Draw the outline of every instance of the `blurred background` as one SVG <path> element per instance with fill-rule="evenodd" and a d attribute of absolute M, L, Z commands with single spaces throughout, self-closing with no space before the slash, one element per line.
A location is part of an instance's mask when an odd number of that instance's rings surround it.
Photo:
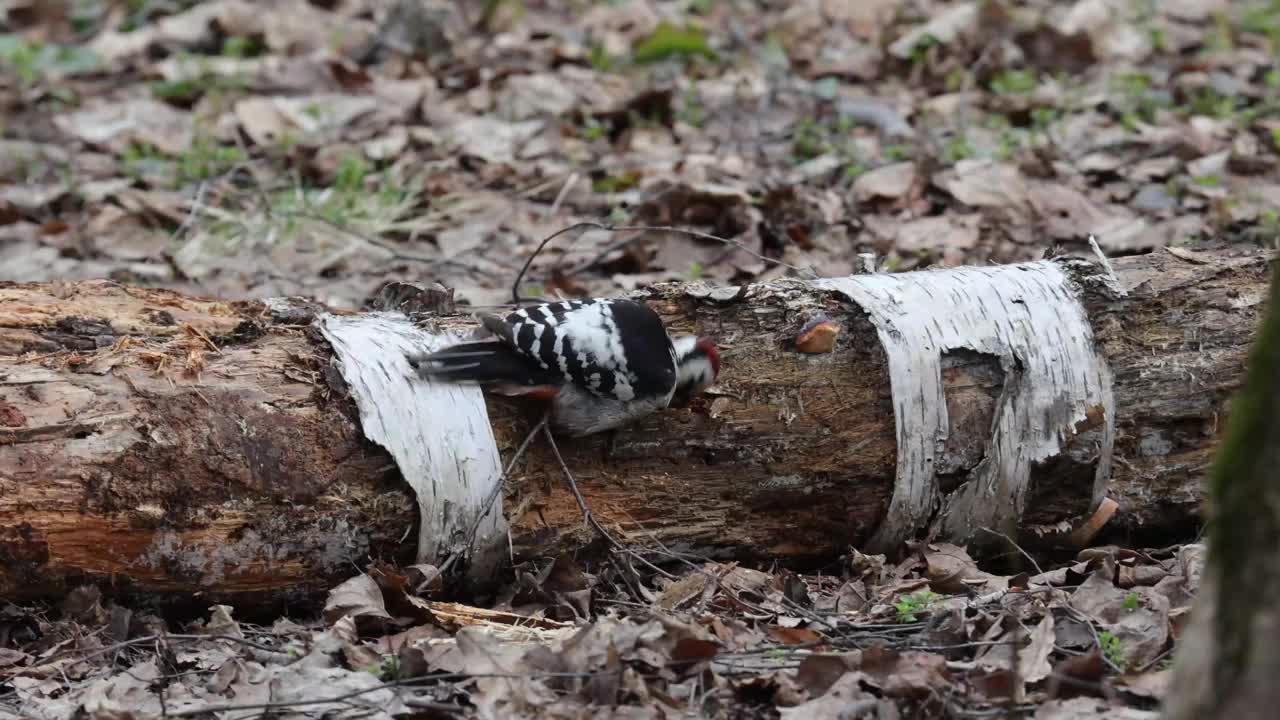
<path fill-rule="evenodd" d="M 338 306 L 359 307 L 387 280 L 441 281 L 473 305 L 502 302 L 519 267 L 543 237 L 576 221 L 689 228 L 733 242 L 653 230 L 568 233 L 537 258 L 521 292 L 606 295 L 665 279 L 734 283 L 801 271 L 840 276 L 861 267 L 858 253 L 874 253 L 882 270 L 1019 261 L 1086 249 L 1090 232 L 1111 257 L 1221 242 L 1274 244 L 1280 235 L 1280 1 L 1132 0 L 942 2 L 934 0 L 465 0 L 313 0 L 0 0 L 0 280 L 110 279 L 229 298 L 301 294 Z"/>

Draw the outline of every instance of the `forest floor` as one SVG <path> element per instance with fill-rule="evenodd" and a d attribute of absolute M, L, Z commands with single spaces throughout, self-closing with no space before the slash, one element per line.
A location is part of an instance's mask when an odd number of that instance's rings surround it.
<path fill-rule="evenodd" d="M 545 236 L 588 221 L 540 254 L 518 289 L 523 294 L 613 294 L 667 279 L 738 283 L 800 273 L 841 276 L 871 264 L 887 272 L 1088 252 L 1091 233 L 1105 254 L 1185 253 L 1210 242 L 1274 245 L 1280 238 L 1280 1 L 1116 0 L 941 2 L 937 0 L 505 0 L 501 2 L 0 0 L 0 281 L 111 279 L 233 299 L 302 294 L 336 307 L 361 308 L 386 281 L 442 282 L 473 307 L 507 302 L 516 273 Z M 373 568 L 334 590 L 323 613 L 250 626 L 223 605 L 187 627 L 81 588 L 56 607 L 0 607 L 0 716 L 47 718 L 456 717 L 1151 718 L 1165 690 L 1171 651 L 1199 581 L 1204 550 L 1198 543 L 1145 550 L 1099 547 L 1063 559 L 1011 555 L 982 569 L 961 547 L 921 543 L 893 559 L 850 552 L 816 575 L 635 551 L 646 562 L 585 565 L 565 556 L 515 570 L 493 609 L 443 603 L 434 568 Z"/>

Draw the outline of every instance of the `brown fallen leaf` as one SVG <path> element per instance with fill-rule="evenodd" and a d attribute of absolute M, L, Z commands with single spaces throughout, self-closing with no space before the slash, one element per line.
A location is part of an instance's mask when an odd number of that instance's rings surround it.
<path fill-rule="evenodd" d="M 776 625 L 766 627 L 767 634 L 772 638 L 786 645 L 795 645 L 814 644 L 822 641 L 822 637 L 814 631 L 807 628 L 791 627 L 784 627 Z"/>
<path fill-rule="evenodd" d="M 860 651 L 841 655 L 819 654 L 808 655 L 802 658 L 796 670 L 796 679 L 800 686 L 809 692 L 810 697 L 818 697 L 824 694 L 842 677 L 849 671 L 857 668 L 861 662 Z"/>
<path fill-rule="evenodd" d="M 860 202 L 869 202 L 878 198 L 896 200 L 907 194 L 917 181 L 916 163 L 912 162 L 899 162 L 874 169 L 859 175 L 853 185 L 853 191 L 856 199 Z"/>
<path fill-rule="evenodd" d="M 777 709 L 782 720 L 836 720 L 846 718 L 861 718 L 866 713 L 873 712 L 879 704 L 878 698 L 861 688 L 862 674 L 857 672 L 847 672 L 831 685 L 828 691 L 819 697 L 794 707 Z"/>
<path fill-rule="evenodd" d="M 353 577 L 330 590 L 323 611 L 325 622 L 334 623 L 345 616 L 353 618 L 362 635 L 366 635 L 383 630 L 390 624 L 392 618 L 386 610 L 384 598 L 376 581 L 366 573 Z"/>

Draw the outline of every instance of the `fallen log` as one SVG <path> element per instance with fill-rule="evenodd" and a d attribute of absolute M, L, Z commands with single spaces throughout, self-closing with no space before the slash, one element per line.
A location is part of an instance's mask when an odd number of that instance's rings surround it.
<path fill-rule="evenodd" d="M 997 269 L 948 270 L 815 283 L 787 280 L 728 290 L 672 283 L 644 293 L 675 331 L 711 333 L 724 345 L 724 371 L 714 391 L 686 408 L 668 409 L 618 434 L 610 450 L 601 436 L 559 443 L 593 513 L 622 540 L 716 555 L 803 563 L 828 561 L 854 546 L 885 550 L 922 531 L 978 544 L 984 527 L 1030 539 L 1064 540 L 1110 499 L 1119 506 L 1104 529 L 1109 538 L 1135 533 L 1191 533 L 1199 521 L 1200 486 L 1266 297 L 1268 255 L 1259 249 L 1237 249 L 1119 258 L 1104 266 L 1066 259 Z M 294 300 L 225 302 L 108 282 L 0 284 L 0 598 L 19 600 L 56 594 L 88 580 L 116 592 L 141 591 L 250 605 L 313 597 L 371 561 L 440 561 L 475 539 L 465 532 L 485 517 L 489 549 L 506 553 L 506 518 L 516 559 L 580 549 L 592 540 L 546 444 L 536 441 L 513 473 L 495 511 L 474 508 L 452 520 L 450 503 L 429 503 L 402 478 L 403 463 L 368 438 L 370 407 L 352 401 L 351 349 L 335 360 L 335 318 L 363 318 Z M 916 362 L 894 323 L 916 312 L 904 298 L 944 282 L 953 294 L 936 298 L 936 318 L 956 308 L 986 314 L 970 289 L 1012 272 L 1068 279 L 1052 300 L 1034 300 L 1049 319 L 1074 306 L 1088 323 L 1047 322 L 1036 337 L 1057 335 L 1097 363 L 1078 384 L 1082 397 L 1044 398 L 1021 354 L 1043 356 L 1044 373 L 1084 372 L 1032 347 L 956 346 L 955 328 L 940 333 L 918 369 L 936 374 L 943 411 L 909 399 L 924 393 L 902 364 Z M 530 411 L 508 399 L 486 398 L 494 448 L 508 461 L 530 426 Z M 802 326 L 822 314 L 841 327 L 833 353 L 800 353 L 794 341 Z M 431 318 L 429 332 L 463 332 L 475 323 L 458 313 Z M 1009 322 L 975 335 L 1023 332 Z M 413 431 L 430 437 L 430 417 Z M 420 505 L 436 514 L 420 525 Z M 1019 440 L 1030 429 L 1036 447 Z"/>

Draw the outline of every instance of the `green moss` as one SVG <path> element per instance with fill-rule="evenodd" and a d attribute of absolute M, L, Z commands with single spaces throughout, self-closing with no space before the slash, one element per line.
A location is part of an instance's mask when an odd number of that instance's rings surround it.
<path fill-rule="evenodd" d="M 1273 272 L 1268 309 L 1260 333 L 1251 351 L 1245 383 L 1233 399 L 1227 430 L 1216 457 L 1209 480 L 1209 571 L 1216 574 L 1219 610 L 1215 619 L 1219 655 L 1212 660 L 1216 698 L 1232 697 L 1231 687 L 1237 682 L 1251 655 L 1255 615 L 1275 603 L 1274 591 L 1280 584 L 1280 568 L 1259 553 L 1270 553 L 1280 546 L 1280 486 L 1274 480 L 1275 468 L 1280 465 L 1280 280 Z"/>

